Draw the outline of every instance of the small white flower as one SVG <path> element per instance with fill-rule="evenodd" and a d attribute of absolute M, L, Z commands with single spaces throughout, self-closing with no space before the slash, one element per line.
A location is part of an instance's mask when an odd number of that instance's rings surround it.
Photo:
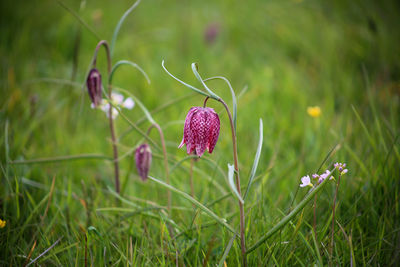
<path fill-rule="evenodd" d="M 124 97 L 123 95 L 118 93 L 112 92 L 111 97 L 111 101 L 116 105 L 122 105 L 123 103 Z"/>
<path fill-rule="evenodd" d="M 111 115 L 114 120 L 118 115 L 118 111 L 116 107 L 120 108 L 124 108 L 131 109 L 135 106 L 135 103 L 132 98 L 129 97 L 124 100 L 124 96 L 121 94 L 113 92 L 111 95 L 111 102 L 115 107 L 112 108 L 112 113 Z M 102 99 L 98 107 L 100 109 L 104 112 L 105 112 L 107 117 L 109 117 L 109 113 L 111 106 L 109 102 L 105 99 Z M 91 104 L 91 108 L 95 108 L 94 104 Z"/>
<path fill-rule="evenodd" d="M 300 187 L 304 187 L 309 186 L 313 187 L 313 184 L 311 182 L 310 177 L 308 174 L 307 176 L 303 176 L 301 179 L 302 184 L 300 184 Z"/>
<path fill-rule="evenodd" d="M 128 98 L 124 101 L 122 105 L 124 108 L 131 109 L 135 106 L 135 103 L 132 98 L 128 97 L 130 98 Z"/>

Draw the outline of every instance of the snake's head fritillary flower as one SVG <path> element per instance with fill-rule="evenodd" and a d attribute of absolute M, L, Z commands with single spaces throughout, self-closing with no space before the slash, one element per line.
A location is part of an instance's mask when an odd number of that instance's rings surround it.
<path fill-rule="evenodd" d="M 137 170 L 139 175 L 144 182 L 148 177 L 148 173 L 151 165 L 152 157 L 152 153 L 149 145 L 147 144 L 142 144 L 136 149 L 135 154 L 135 161 Z"/>
<path fill-rule="evenodd" d="M 301 182 L 300 187 L 304 187 L 309 186 L 313 187 L 313 183 L 312 185 L 310 177 L 308 174 L 307 176 L 303 176 L 301 179 L 302 184 Z"/>
<path fill-rule="evenodd" d="M 185 143 L 187 147 L 187 153 L 191 155 L 193 151 L 200 157 L 201 157 L 207 148 L 209 153 L 212 153 L 217 141 L 219 136 L 220 126 L 220 122 L 218 114 L 212 108 L 204 107 L 192 107 L 189 111 L 186 117 L 185 121 L 183 137 L 182 141 L 178 148 L 181 148 Z"/>
<path fill-rule="evenodd" d="M 102 90 L 101 75 L 99 71 L 95 68 L 91 69 L 87 78 L 87 84 L 88 92 L 92 102 L 92 105 L 95 107 L 99 106 L 102 100 Z"/>

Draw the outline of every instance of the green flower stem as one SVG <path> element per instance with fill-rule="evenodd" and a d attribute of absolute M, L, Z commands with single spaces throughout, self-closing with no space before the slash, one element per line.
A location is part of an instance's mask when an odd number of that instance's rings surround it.
<path fill-rule="evenodd" d="M 225 108 L 229 118 L 231 129 L 232 136 L 233 154 L 234 165 L 235 175 L 236 188 L 240 198 L 242 197 L 241 190 L 239 172 L 238 156 L 237 149 L 237 140 L 234 121 L 233 120 L 232 115 L 227 104 L 220 98 L 216 100 L 218 100 Z M 239 200 L 240 220 L 240 237 L 242 257 L 242 265 L 247 266 L 246 250 L 245 243 L 245 222 L 244 203 Z M 204 107 L 206 106 L 207 100 L 212 97 L 207 97 L 204 101 Z M 195 73 L 194 66 L 192 63 L 192 68 Z"/>
<path fill-rule="evenodd" d="M 278 231 L 282 228 L 296 215 L 305 207 L 308 202 L 312 200 L 315 195 L 328 183 L 329 179 L 327 178 L 319 185 L 312 190 L 294 209 L 277 224 L 252 246 L 248 249 L 246 253 L 248 254 L 250 253 L 260 246 L 269 238 Z"/>
<path fill-rule="evenodd" d="M 332 217 L 331 234 L 331 241 L 329 250 L 331 258 L 333 257 L 333 253 L 334 237 L 334 230 L 335 218 L 336 202 L 338 191 L 338 190 L 340 183 L 341 178 L 341 174 L 339 174 L 338 183 L 337 181 L 336 188 L 333 202 L 332 211 Z"/>
<path fill-rule="evenodd" d="M 113 151 L 114 165 L 115 187 L 118 194 L 120 193 L 119 166 L 118 159 L 118 149 L 116 143 L 116 137 L 113 118 L 112 116 L 112 112 L 113 108 L 109 108 L 109 122 Z M 96 47 L 95 52 L 93 63 L 93 67 L 95 67 L 97 58 L 97 54 L 101 46 L 105 46 L 104 47 L 106 51 L 107 59 L 108 80 L 108 95 L 109 99 L 111 99 L 112 89 L 111 78 L 112 66 L 110 50 L 107 41 L 103 40 L 98 43 Z"/>
<path fill-rule="evenodd" d="M 160 137 L 162 145 L 163 155 L 164 161 L 164 165 L 166 180 L 167 184 L 170 185 L 169 169 L 168 164 L 168 160 L 166 148 L 164 135 L 162 130 L 160 126 L 156 123 L 154 122 L 150 127 L 147 132 L 147 134 L 148 136 L 152 128 L 156 128 L 158 130 Z M 169 190 L 168 189 L 167 202 L 168 211 L 170 212 L 171 210 L 171 191 Z"/>

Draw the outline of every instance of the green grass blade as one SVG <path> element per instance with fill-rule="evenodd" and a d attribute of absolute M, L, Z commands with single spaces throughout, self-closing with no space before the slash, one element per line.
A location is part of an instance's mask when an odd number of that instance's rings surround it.
<path fill-rule="evenodd" d="M 236 235 L 237 235 L 236 231 L 228 224 L 227 225 L 226 220 L 225 220 L 219 217 L 212 211 L 206 207 L 198 201 L 190 196 L 186 193 L 179 190 L 172 186 L 165 183 L 164 182 L 150 176 L 148 178 L 157 183 L 161 185 L 178 194 L 188 200 L 193 204 L 203 211 L 218 222 L 220 224 Z"/>
<path fill-rule="evenodd" d="M 255 175 L 258 165 L 261 154 L 262 147 L 263 141 L 263 122 L 261 118 L 260 117 L 259 124 L 259 140 L 257 149 L 253 164 L 250 175 L 246 191 L 243 198 L 246 199 L 248 193 L 254 179 Z"/>
<path fill-rule="evenodd" d="M 101 39 L 97 33 L 80 17 L 77 13 L 70 8 L 64 3 L 60 0 L 55 0 L 56 2 L 71 14 L 87 29 L 98 39 L 96 40 L 101 40 Z"/>
<path fill-rule="evenodd" d="M 228 245 L 226 247 L 223 255 L 219 262 L 218 267 L 220 267 L 224 266 L 224 263 L 228 255 L 231 248 L 236 237 L 235 235 L 233 236 L 232 237 L 228 243 Z"/>
<path fill-rule="evenodd" d="M 26 160 L 19 160 L 11 161 L 8 163 L 12 165 L 25 164 L 32 164 L 49 163 L 65 161 L 69 161 L 87 159 L 92 159 L 109 160 L 113 160 L 112 157 L 100 154 L 81 154 L 79 155 L 75 155 L 61 156 L 51 157 L 41 158 Z"/>
<path fill-rule="evenodd" d="M 282 228 L 296 215 L 305 207 L 307 203 L 313 199 L 314 195 L 318 193 L 327 183 L 330 179 L 326 179 L 308 194 L 293 210 L 278 223 L 270 230 L 260 239 L 252 246 L 248 249 L 246 253 L 249 253 L 253 251 L 261 245 L 269 238 Z"/>
<path fill-rule="evenodd" d="M 374 140 L 370 134 L 366 126 L 362 120 L 360 116 L 353 105 L 352 104 L 352 109 L 355 114 L 357 119 L 360 123 L 368 139 L 368 140 L 376 152 L 376 144 Z"/>
<path fill-rule="evenodd" d="M 147 118 L 151 124 L 155 124 L 156 123 L 148 109 L 145 106 L 139 99 L 127 90 L 121 88 L 117 88 L 117 90 L 125 93 L 130 96 L 130 97 L 134 99 L 134 100 L 142 110 Z"/>

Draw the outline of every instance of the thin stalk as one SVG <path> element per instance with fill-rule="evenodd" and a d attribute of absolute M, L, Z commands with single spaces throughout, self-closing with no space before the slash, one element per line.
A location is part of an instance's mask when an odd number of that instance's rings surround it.
<path fill-rule="evenodd" d="M 116 191 L 119 195 L 120 191 L 119 168 L 118 157 L 118 149 L 116 143 L 116 137 L 113 118 L 112 115 L 113 107 L 110 107 L 109 112 L 109 123 L 111 135 L 112 145 L 113 151 L 114 167 L 115 185 Z M 111 56 L 109 47 L 107 41 L 103 40 L 97 44 L 95 51 L 95 55 L 93 61 L 93 67 L 95 67 L 97 58 L 97 54 L 101 46 L 105 46 L 104 47 L 106 51 L 107 59 L 107 66 L 108 76 L 110 77 L 112 71 Z M 108 79 L 108 96 L 111 101 L 112 89 L 111 79 Z"/>
<path fill-rule="evenodd" d="M 334 228 L 335 216 L 336 202 L 338 191 L 339 186 L 340 184 L 341 174 L 339 174 L 339 176 L 335 192 L 332 209 L 332 218 L 331 235 L 330 253 L 331 258 L 333 257 L 333 253 L 334 237 Z"/>
<path fill-rule="evenodd" d="M 191 195 L 194 199 L 194 191 L 193 176 L 193 172 L 194 158 L 191 158 L 190 169 L 190 183 L 191 191 Z"/>
<path fill-rule="evenodd" d="M 238 156 L 237 149 L 237 141 L 234 121 L 233 120 L 232 115 L 226 103 L 220 98 L 218 100 L 225 108 L 229 118 L 231 129 L 232 136 L 233 154 L 234 163 L 235 175 L 236 188 L 240 196 L 242 196 L 241 191 L 239 172 Z M 240 215 L 240 239 L 241 245 L 242 261 L 242 265 L 246 267 L 247 263 L 245 240 L 245 221 L 244 204 L 240 201 L 238 201 L 239 205 Z M 204 107 L 209 98 L 207 96 L 204 102 Z"/>
<path fill-rule="evenodd" d="M 164 162 L 164 166 L 166 179 L 167 184 L 170 185 L 169 169 L 168 165 L 168 161 L 166 148 L 164 135 L 162 130 L 160 126 L 156 123 L 153 123 L 150 127 L 147 132 L 147 134 L 148 136 L 150 132 L 153 127 L 157 129 L 159 133 L 161 141 L 163 153 Z M 171 192 L 169 189 L 167 192 L 167 199 L 168 203 L 167 204 L 167 208 L 170 213 L 171 209 Z"/>

